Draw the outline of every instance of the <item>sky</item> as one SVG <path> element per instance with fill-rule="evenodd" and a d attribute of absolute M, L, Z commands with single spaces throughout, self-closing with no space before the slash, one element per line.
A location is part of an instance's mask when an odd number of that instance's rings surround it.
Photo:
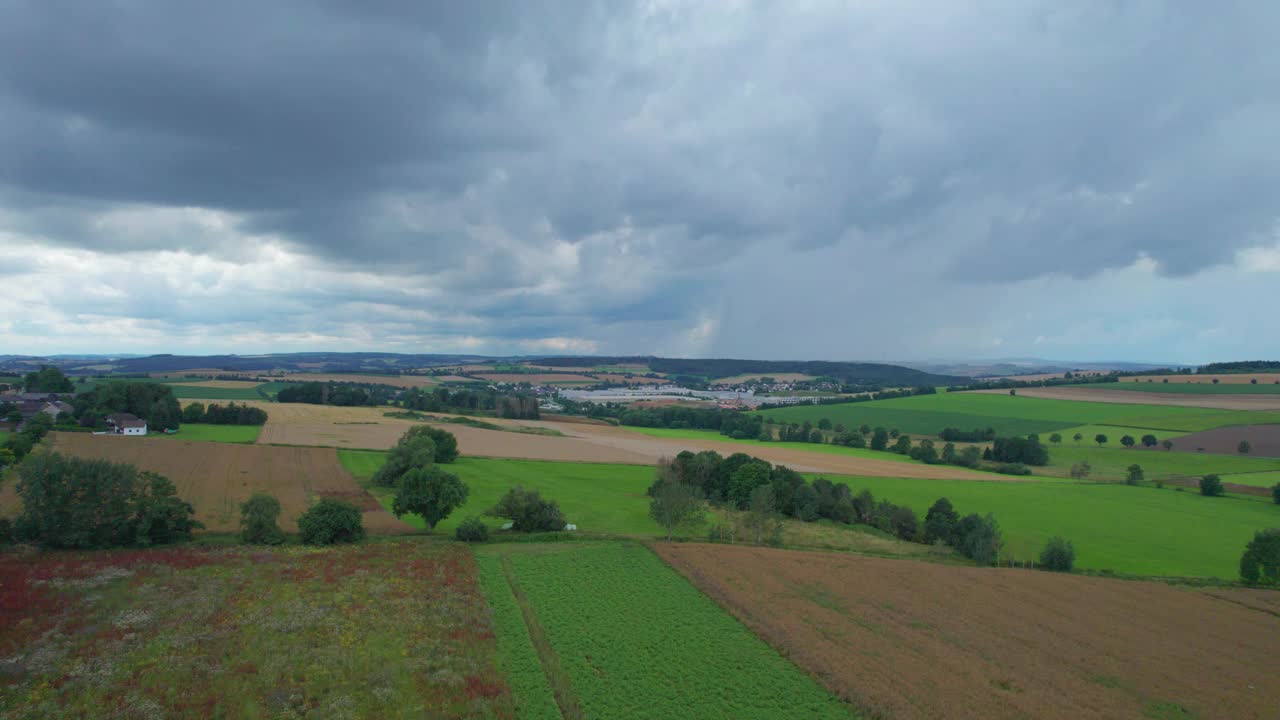
<path fill-rule="evenodd" d="M 343 350 L 493 354 L 623 354 L 877 361 L 1016 357 L 1185 363 L 1280 357 L 1280 53 L 1280 3 L 1019 0 L 1015 2 L 604 1 L 476 2 L 293 0 L 254 2 L 0 0 L 0 353 L 243 353 Z"/>

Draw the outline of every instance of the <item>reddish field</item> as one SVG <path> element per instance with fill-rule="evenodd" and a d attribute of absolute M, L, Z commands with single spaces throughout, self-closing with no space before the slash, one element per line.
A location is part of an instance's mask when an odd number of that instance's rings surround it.
<path fill-rule="evenodd" d="M 282 505 L 281 527 L 288 532 L 297 532 L 296 518 L 321 497 L 332 497 L 354 503 L 364 511 L 364 526 L 370 533 L 389 534 L 414 531 L 382 508 L 379 503 L 354 481 L 338 461 L 336 451 L 330 448 L 283 447 L 183 441 L 170 438 L 101 436 L 79 433 L 52 433 L 48 442 L 55 451 L 82 457 L 99 458 L 126 463 L 167 476 L 176 486 L 179 496 L 194 506 L 197 518 L 210 532 L 233 532 L 239 529 L 239 504 L 258 491 L 274 494 Z M 0 486 L 0 510 L 13 515 L 18 507 L 14 481 Z"/>
<path fill-rule="evenodd" d="M 1018 396 L 1049 399 L 1124 404 L 1135 404 L 1189 407 L 1232 410 L 1280 410 L 1280 395 L 1203 395 L 1103 389 L 1083 385 L 1037 388 L 1018 388 Z M 970 392 L 1007 395 L 1009 390 L 985 389 Z"/>
<path fill-rule="evenodd" d="M 724 545 L 658 544 L 658 554 L 792 660 L 873 716 L 908 718 L 1276 718 L 1280 712 L 1280 673 L 1274 672 L 1280 652 L 1280 620 L 1272 591 L 1238 598 L 1155 583 L 1092 578 L 1023 570 L 962 567 L 846 555 Z"/>
<path fill-rule="evenodd" d="M 1174 439 L 1175 449 L 1184 452 L 1192 452 L 1202 448 L 1208 453 L 1236 454 L 1240 441 L 1247 441 L 1251 444 L 1250 456 L 1271 457 L 1280 457 L 1280 424 L 1262 425 L 1230 426 L 1185 435 Z"/>

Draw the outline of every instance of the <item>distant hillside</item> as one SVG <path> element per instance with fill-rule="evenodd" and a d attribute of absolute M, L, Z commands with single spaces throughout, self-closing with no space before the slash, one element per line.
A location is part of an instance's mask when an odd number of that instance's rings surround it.
<path fill-rule="evenodd" d="M 1228 374 L 1259 373 L 1264 372 L 1269 373 L 1280 372 L 1280 361 L 1265 361 L 1257 360 L 1253 361 L 1227 362 L 1211 363 L 1200 368 L 1198 372 L 1202 374 Z"/>
<path fill-rule="evenodd" d="M 81 356 L 77 357 L 55 356 L 48 357 L 16 356 L 0 357 L 0 372 L 26 372 L 42 364 L 57 366 L 69 374 L 93 374 L 105 372 L 116 374 L 132 374 L 156 372 L 179 372 L 198 369 L 212 369 L 241 373 L 264 372 L 275 370 L 299 372 L 352 372 L 398 374 L 404 371 L 427 367 L 484 362 L 493 358 L 471 355 L 405 354 L 387 353 L 334 353 L 321 352 L 254 355 L 226 355 L 190 356 L 165 354 L 141 357 Z"/>
<path fill-rule="evenodd" d="M 570 357 L 539 358 L 538 364 L 560 367 L 587 367 L 629 364 L 645 364 L 651 371 L 673 375 L 699 376 L 710 379 L 748 374 L 791 373 L 830 377 L 849 384 L 899 386 L 944 385 L 968 383 L 971 379 L 959 376 L 929 373 L 897 365 L 870 363 L 826 361 L 778 361 L 735 359 L 692 359 L 649 357 Z"/>

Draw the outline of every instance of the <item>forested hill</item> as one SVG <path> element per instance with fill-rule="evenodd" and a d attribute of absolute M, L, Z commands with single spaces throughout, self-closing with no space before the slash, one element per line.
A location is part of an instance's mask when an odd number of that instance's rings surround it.
<path fill-rule="evenodd" d="M 674 375 L 697 376 L 712 379 L 746 374 L 793 373 L 830 377 L 847 383 L 909 386 L 967 384 L 971 379 L 955 376 L 933 374 L 897 365 L 869 363 L 827 361 L 782 361 L 731 359 L 695 359 L 648 357 L 569 357 L 540 358 L 537 363 L 548 366 L 587 367 L 618 365 L 646 365 L 651 371 Z"/>

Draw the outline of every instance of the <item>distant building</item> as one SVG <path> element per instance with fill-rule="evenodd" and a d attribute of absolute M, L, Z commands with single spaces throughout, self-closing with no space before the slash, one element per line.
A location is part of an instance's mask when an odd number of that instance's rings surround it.
<path fill-rule="evenodd" d="M 147 423 L 133 415 L 128 413 L 116 413 L 107 417 L 107 423 L 112 432 L 116 434 L 131 435 L 147 435 Z"/>
<path fill-rule="evenodd" d="M 49 415 L 52 419 L 56 420 L 61 413 L 74 413 L 74 408 L 70 404 L 62 401 L 53 401 L 45 404 L 41 411 Z"/>

